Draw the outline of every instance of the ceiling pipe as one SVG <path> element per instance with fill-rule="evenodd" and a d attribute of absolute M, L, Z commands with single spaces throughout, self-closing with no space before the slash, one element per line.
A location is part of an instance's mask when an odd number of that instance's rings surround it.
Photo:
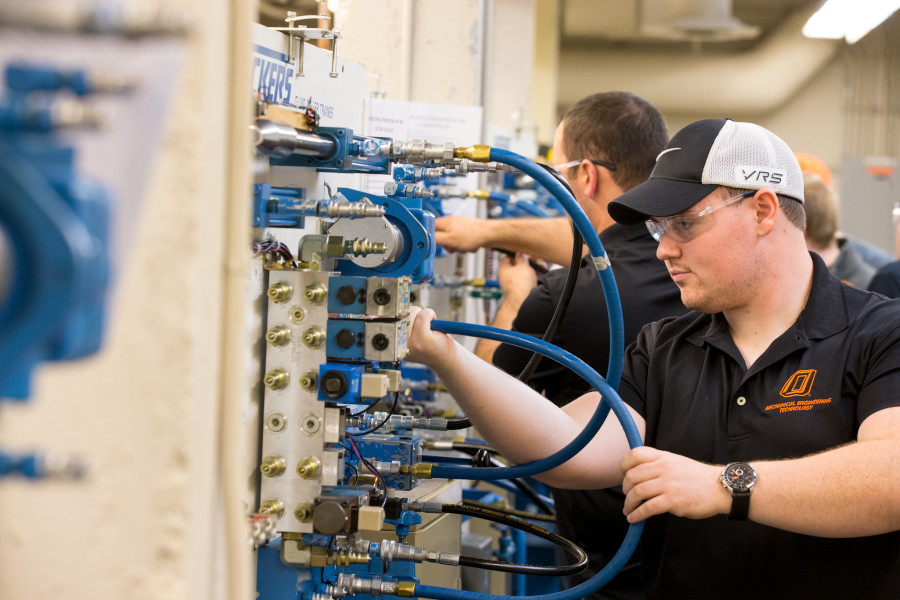
<path fill-rule="evenodd" d="M 569 106 L 584 96 L 604 90 L 619 90 L 632 92 L 649 100 L 667 114 L 744 115 L 765 114 L 786 102 L 824 66 L 832 59 L 844 42 L 837 40 L 807 39 L 802 34 L 801 29 L 818 5 L 814 4 L 789 17 L 763 41 L 747 52 L 710 55 L 661 50 L 598 50 L 583 46 L 562 49 L 560 58 L 559 103 L 561 107 Z"/>

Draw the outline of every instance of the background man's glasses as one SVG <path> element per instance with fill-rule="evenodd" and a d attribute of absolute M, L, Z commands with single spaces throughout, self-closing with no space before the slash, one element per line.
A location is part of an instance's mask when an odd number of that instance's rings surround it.
<path fill-rule="evenodd" d="M 579 165 L 584 159 L 570 161 L 559 165 L 550 165 L 552 169 L 563 175 L 563 170 Z M 585 159 L 596 165 L 604 167 L 611 171 L 615 171 L 617 167 L 613 164 L 602 160 Z"/>
<path fill-rule="evenodd" d="M 714 220 L 704 218 L 719 209 L 730 205 L 752 196 L 757 192 L 747 191 L 727 199 L 718 204 L 706 207 L 700 211 L 681 213 L 672 216 L 646 220 L 646 225 L 651 235 L 659 243 L 664 233 L 679 243 L 687 243 L 710 228 Z"/>

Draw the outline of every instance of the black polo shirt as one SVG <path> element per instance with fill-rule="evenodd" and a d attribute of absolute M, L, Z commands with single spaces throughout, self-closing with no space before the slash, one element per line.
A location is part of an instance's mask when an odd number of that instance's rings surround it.
<path fill-rule="evenodd" d="M 861 421 L 884 408 L 900 406 L 900 303 L 844 284 L 830 274 L 821 259 L 814 254 L 813 284 L 807 304 L 795 324 L 774 341 L 748 370 L 731 338 L 724 316 L 693 313 L 647 326 L 627 352 L 620 395 L 647 420 L 646 444 L 708 463 L 796 458 L 854 441 Z M 665 514 L 648 519 L 642 540 L 642 557 L 649 598 L 900 598 L 900 532 L 862 538 L 836 539 L 799 535 L 751 522 L 731 522 L 723 515 L 698 521 Z"/>
<path fill-rule="evenodd" d="M 626 226 L 615 224 L 598 234 L 612 265 L 623 308 L 625 344 L 633 342 L 644 325 L 668 316 L 682 315 L 687 312 L 680 299 L 680 291 L 671 279 L 663 262 L 656 258 L 657 244 L 644 225 Z M 620 487 L 603 490 L 553 490 L 559 534 L 578 543 L 588 554 L 591 563 L 586 571 L 573 577 L 570 584 L 582 582 L 600 570 L 617 551 L 627 531 L 628 525 L 622 512 L 624 497 Z M 580 263 L 577 282 L 568 308 L 553 343 L 579 357 L 601 374 L 606 374 L 609 357 L 609 324 L 602 286 L 596 269 L 589 258 Z M 513 330 L 540 337 L 547 328 L 565 284 L 568 269 L 559 269 L 542 276 L 522 306 L 513 324 Z M 529 383 L 560 407 L 589 391 L 590 386 L 570 370 L 544 358 Z M 635 599 L 643 597 L 637 551 L 623 570 L 606 586 L 591 596 L 592 599 Z M 494 356 L 494 364 L 515 376 L 521 372 L 532 353 L 507 345 L 500 345 Z"/>

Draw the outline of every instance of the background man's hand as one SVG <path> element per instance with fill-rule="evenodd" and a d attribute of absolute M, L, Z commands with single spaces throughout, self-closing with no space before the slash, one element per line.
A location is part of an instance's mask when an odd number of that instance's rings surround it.
<path fill-rule="evenodd" d="M 435 222 L 435 233 L 436 243 L 450 252 L 473 252 L 487 244 L 486 233 L 487 224 L 485 220 L 461 216 L 446 216 L 437 218 Z"/>
<path fill-rule="evenodd" d="M 523 300 L 537 284 L 537 275 L 525 256 L 518 254 L 513 257 L 507 256 L 499 260 L 498 279 L 501 289 L 506 294 L 506 298 L 518 298 Z"/>

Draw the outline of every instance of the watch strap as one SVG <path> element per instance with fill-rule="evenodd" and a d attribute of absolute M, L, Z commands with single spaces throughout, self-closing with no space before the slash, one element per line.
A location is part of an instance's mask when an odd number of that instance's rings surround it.
<path fill-rule="evenodd" d="M 743 492 L 732 490 L 732 505 L 729 517 L 730 520 L 745 521 L 748 519 L 750 500 L 750 491 Z"/>

